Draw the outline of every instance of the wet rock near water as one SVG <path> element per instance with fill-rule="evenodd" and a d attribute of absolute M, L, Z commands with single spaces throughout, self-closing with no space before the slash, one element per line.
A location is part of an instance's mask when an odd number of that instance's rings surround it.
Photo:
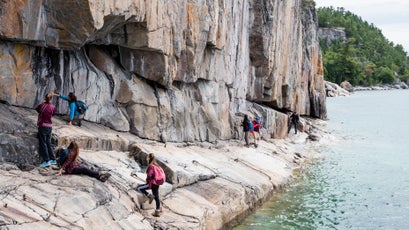
<path fill-rule="evenodd" d="M 353 92 L 345 89 L 337 84 L 330 82 L 326 81 L 325 84 L 326 91 L 326 95 L 329 97 L 346 96 L 350 95 L 350 92 Z M 349 88 L 347 89 L 350 89 L 349 84 L 348 86 L 345 82 L 344 85 L 345 86 Z"/>

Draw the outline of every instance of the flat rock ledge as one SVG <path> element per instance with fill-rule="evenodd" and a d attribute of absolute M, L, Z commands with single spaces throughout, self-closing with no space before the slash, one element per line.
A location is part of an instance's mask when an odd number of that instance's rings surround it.
<path fill-rule="evenodd" d="M 291 180 L 294 170 L 298 169 L 304 162 L 317 156 L 313 150 L 316 146 L 324 144 L 326 133 L 319 128 L 325 126 L 325 121 L 313 121 L 311 136 L 300 132 L 297 136 L 291 132 L 286 139 L 276 140 L 260 141 L 258 148 L 243 146 L 244 141 L 226 141 L 214 143 L 158 143 L 140 139 L 130 134 L 117 132 L 85 121 L 81 128 L 66 125 L 57 118 L 53 132 L 59 146 L 65 148 L 72 139 L 80 143 L 81 149 L 80 155 L 82 163 L 97 170 L 110 172 L 112 175 L 107 182 L 103 183 L 87 176 L 67 175 L 59 176 L 55 175 L 56 171 L 50 168 L 44 170 L 36 167 L 29 171 L 22 171 L 15 165 L 7 163 L 0 163 L 0 229 L 179 229 L 214 229 L 231 228 Z M 167 182 L 159 188 L 163 207 L 162 217 L 153 217 L 154 203 L 150 204 L 134 189 L 138 183 L 143 183 L 146 175 L 143 160 L 148 153 L 155 153 L 167 175 Z M 130 176 L 131 172 L 137 173 L 137 178 Z"/>

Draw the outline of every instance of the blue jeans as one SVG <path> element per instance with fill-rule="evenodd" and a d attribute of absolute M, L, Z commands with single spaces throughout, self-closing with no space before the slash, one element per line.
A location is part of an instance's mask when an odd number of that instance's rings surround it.
<path fill-rule="evenodd" d="M 39 153 L 42 158 L 45 162 L 48 162 L 50 160 L 55 160 L 55 157 L 53 148 L 51 144 L 51 136 L 52 128 L 38 127 L 39 150 Z"/>

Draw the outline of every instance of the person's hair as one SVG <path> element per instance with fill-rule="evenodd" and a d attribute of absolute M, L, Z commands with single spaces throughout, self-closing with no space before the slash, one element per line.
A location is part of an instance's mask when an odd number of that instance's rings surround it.
<path fill-rule="evenodd" d="M 47 93 L 44 98 L 44 99 L 46 103 L 50 103 L 52 99 L 52 95 L 49 93 Z"/>
<path fill-rule="evenodd" d="M 75 156 L 74 158 L 74 162 L 78 159 L 79 155 L 79 148 L 78 144 L 74 141 L 72 141 L 68 147 L 69 150 L 73 152 L 74 152 Z"/>
<path fill-rule="evenodd" d="M 68 96 L 68 100 L 71 102 L 76 102 L 77 100 L 77 98 L 73 92 L 69 92 Z"/>
<path fill-rule="evenodd" d="M 148 165 L 150 164 L 154 164 L 156 166 L 160 167 L 160 166 L 157 162 L 155 155 L 152 153 L 151 153 L 147 156 L 149 157 L 148 164 Z"/>
<path fill-rule="evenodd" d="M 249 120 L 248 115 L 244 115 L 244 119 L 245 121 Z"/>

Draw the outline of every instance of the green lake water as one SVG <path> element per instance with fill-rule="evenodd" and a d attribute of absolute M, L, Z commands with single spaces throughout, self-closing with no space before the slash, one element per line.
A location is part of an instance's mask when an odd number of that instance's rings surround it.
<path fill-rule="evenodd" d="M 234 230 L 255 229 L 409 229 L 409 90 L 393 90 L 389 91 L 373 91 L 357 92 L 348 97 L 327 98 L 328 126 L 332 133 L 339 139 L 335 144 L 317 149 L 323 157 L 315 162 L 305 167 L 297 177 L 279 194 L 275 196 L 250 216 L 239 226 Z"/>

